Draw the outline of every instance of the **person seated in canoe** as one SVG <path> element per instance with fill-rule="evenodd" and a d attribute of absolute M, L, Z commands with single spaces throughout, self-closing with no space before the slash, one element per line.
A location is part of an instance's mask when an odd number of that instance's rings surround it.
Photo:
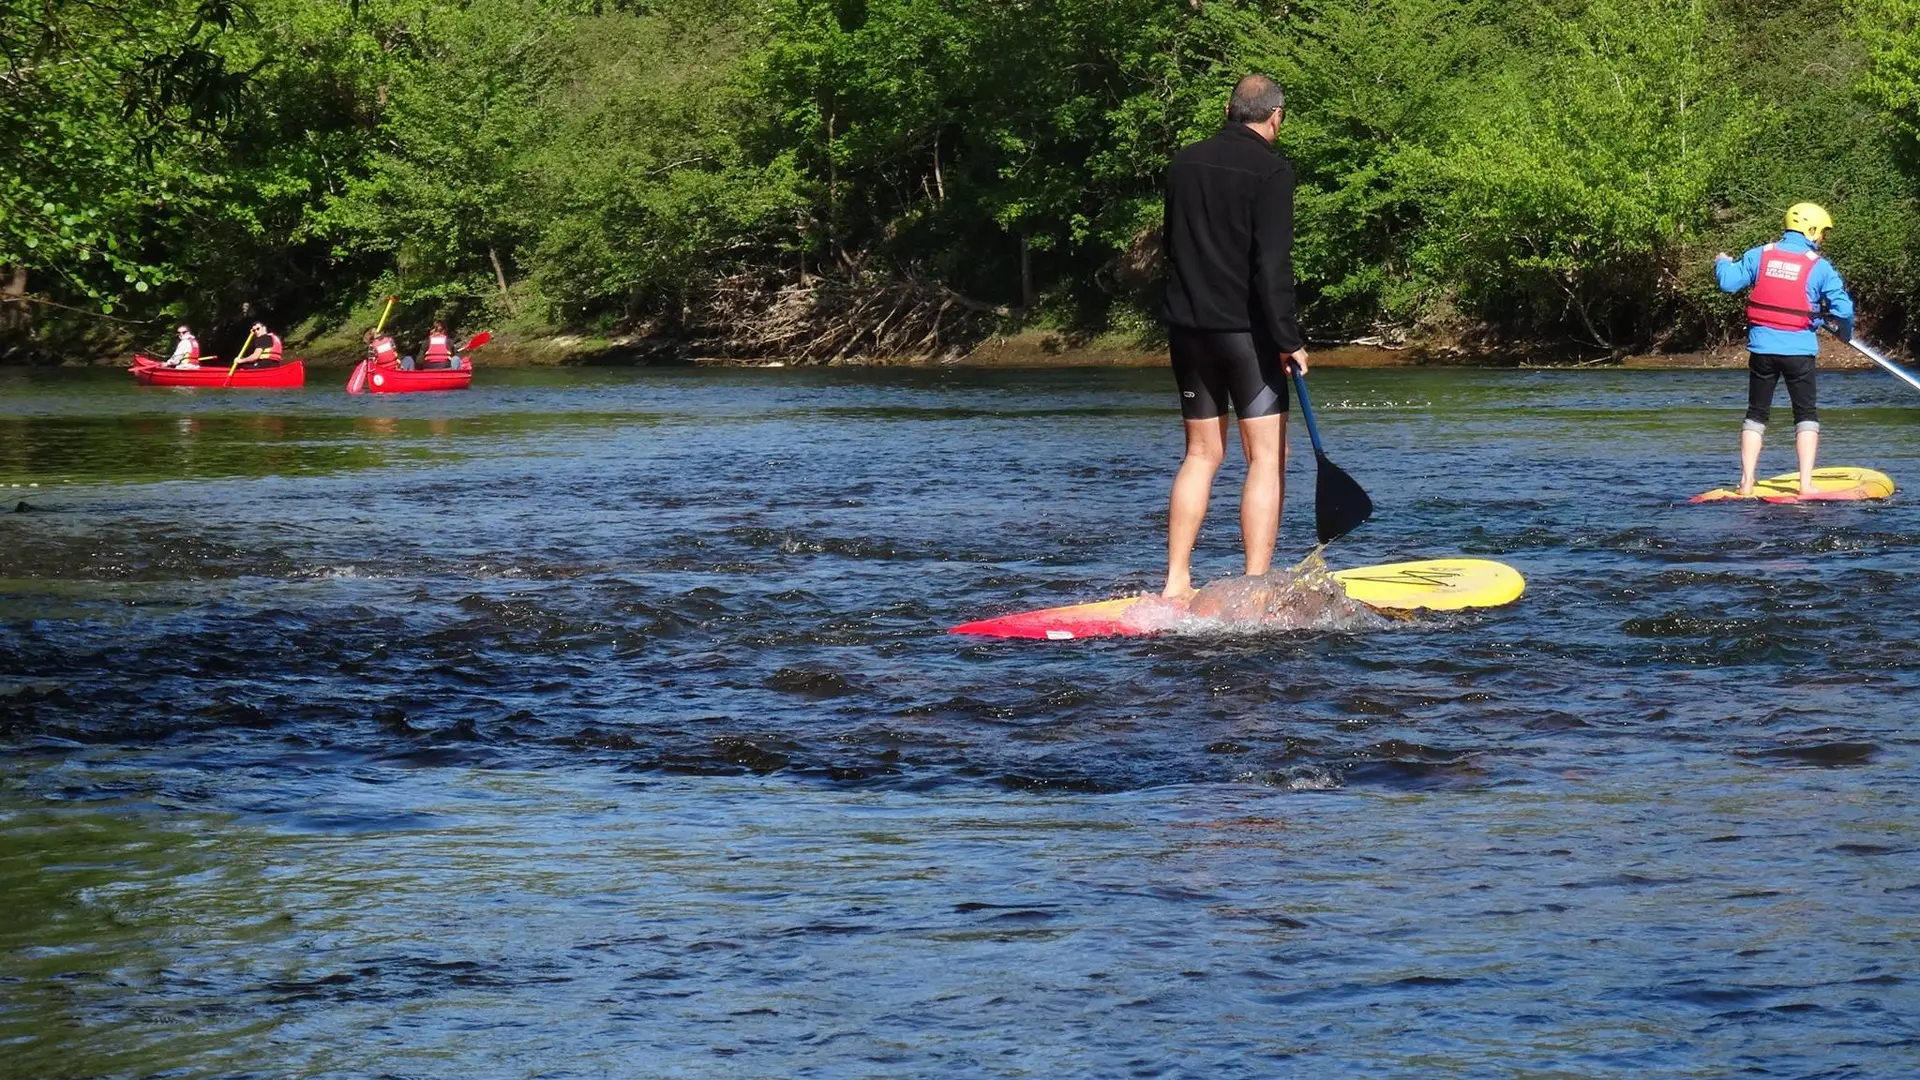
<path fill-rule="evenodd" d="M 238 368 L 254 369 L 276 367 L 283 363 L 283 343 L 279 336 L 269 331 L 263 323 L 256 322 L 250 329 L 254 341 L 260 343 L 250 351 L 239 357 L 235 363 Z"/>
<path fill-rule="evenodd" d="M 182 324 L 177 327 L 177 346 L 165 362 L 165 366 L 186 369 L 196 369 L 200 367 L 199 360 L 201 355 L 199 343 L 188 325 Z"/>
<path fill-rule="evenodd" d="M 432 325 L 419 366 L 424 369 L 444 369 L 457 366 L 449 344 L 449 338 L 443 321 L 437 320 Z"/>
<path fill-rule="evenodd" d="M 366 353 L 369 364 L 374 367 L 397 368 L 401 367 L 396 345 L 391 336 L 377 329 L 369 328 L 363 336 L 366 347 Z"/>

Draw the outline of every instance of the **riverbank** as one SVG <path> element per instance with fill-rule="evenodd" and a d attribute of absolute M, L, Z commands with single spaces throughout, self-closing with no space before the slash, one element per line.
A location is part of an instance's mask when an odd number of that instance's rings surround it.
<path fill-rule="evenodd" d="M 1519 350 L 1420 344 L 1395 347 L 1363 343 L 1309 343 L 1313 366 L 1324 368 L 1467 367 L 1540 369 L 1605 368 L 1672 370 L 1739 368 L 1747 363 L 1747 352 L 1739 341 L 1697 351 L 1616 355 L 1571 349 L 1556 351 L 1534 346 Z M 688 343 L 674 339 L 636 335 L 595 335 L 560 332 L 547 328 L 505 328 L 493 331 L 491 342 L 475 358 L 484 367 L 647 366 L 755 367 L 807 366 L 778 357 L 761 358 L 705 355 Z M 1027 330 L 988 337 L 968 352 L 952 358 L 905 357 L 848 359 L 834 366 L 1011 368 L 1152 367 L 1166 364 L 1165 344 L 1127 335 L 1080 336 L 1053 330 Z M 358 336 L 331 329 L 315 333 L 290 333 L 287 352 L 305 359 L 310 367 L 349 369 L 361 358 Z M 1864 356 L 1823 335 L 1819 364 L 1831 370 L 1863 369 L 1873 366 Z M 106 355 L 72 361 L 62 366 L 125 366 L 128 352 L 117 348 Z"/>
<path fill-rule="evenodd" d="M 1690 352 L 1635 354 L 1618 357 L 1567 352 L 1561 360 L 1541 350 L 1530 350 L 1524 358 L 1492 351 L 1424 346 L 1388 347 L 1370 344 L 1309 345 L 1313 366 L 1360 369 L 1409 367 L 1566 368 L 1606 367 L 1676 370 L 1744 367 L 1748 353 L 1739 343 Z M 1115 335 L 1081 338 L 1055 331 L 1031 330 L 990 337 L 962 356 L 948 360 L 933 358 L 863 358 L 846 361 L 841 366 L 972 367 L 976 368 L 1151 367 L 1167 363 L 1163 345 Z M 755 358 L 704 356 L 658 338 L 547 333 L 523 333 L 503 329 L 477 358 L 484 366 L 705 366 L 778 367 L 789 363 L 777 357 Z M 359 358 L 357 348 L 350 340 L 321 338 L 298 350 L 312 366 L 348 368 Z M 1820 365 L 1837 370 L 1872 366 L 1862 355 L 1823 337 Z"/>
<path fill-rule="evenodd" d="M 1671 353 L 1630 354 L 1620 357 L 1569 352 L 1558 358 L 1534 348 L 1523 357 L 1494 351 L 1420 345 L 1398 347 L 1353 343 L 1325 345 L 1309 342 L 1312 366 L 1326 368 L 1462 367 L 1505 368 L 1603 368 L 1674 370 L 1741 368 L 1747 364 L 1748 354 L 1742 343 L 1734 342 L 1710 349 Z M 1056 332 L 1030 332 L 990 340 L 956 362 L 953 366 L 1018 367 L 1160 366 L 1167 362 L 1164 346 L 1109 339 L 1075 342 Z M 1838 370 L 1872 367 L 1871 360 L 1824 335 L 1821 339 L 1820 366 Z"/>

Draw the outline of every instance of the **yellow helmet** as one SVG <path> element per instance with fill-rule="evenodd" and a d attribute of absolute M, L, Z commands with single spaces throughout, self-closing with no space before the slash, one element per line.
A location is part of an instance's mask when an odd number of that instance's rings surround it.
<path fill-rule="evenodd" d="M 1808 202 L 1794 204 L 1786 211 L 1785 226 L 1787 230 L 1800 232 L 1816 243 L 1821 241 L 1825 232 L 1834 226 L 1827 212 L 1821 206 Z"/>

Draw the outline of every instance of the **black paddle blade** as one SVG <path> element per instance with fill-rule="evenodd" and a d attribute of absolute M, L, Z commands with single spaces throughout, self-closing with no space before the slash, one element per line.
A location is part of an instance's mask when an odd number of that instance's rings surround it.
<path fill-rule="evenodd" d="M 1366 492 L 1346 473 L 1333 463 L 1322 453 L 1317 452 L 1316 503 L 1315 511 L 1318 540 L 1323 545 L 1348 533 L 1369 519 L 1373 512 L 1373 504 Z"/>

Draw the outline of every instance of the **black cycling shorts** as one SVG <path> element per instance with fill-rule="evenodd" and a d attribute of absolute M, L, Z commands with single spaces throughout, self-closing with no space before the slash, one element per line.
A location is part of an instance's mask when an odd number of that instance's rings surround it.
<path fill-rule="evenodd" d="M 1817 421 L 1815 369 L 1817 357 L 1751 353 L 1749 365 L 1749 403 L 1746 419 L 1761 425 L 1766 425 L 1778 381 L 1784 376 L 1796 425 Z"/>
<path fill-rule="evenodd" d="M 1248 419 L 1285 414 L 1289 407 L 1287 372 L 1279 348 L 1266 345 L 1252 332 L 1212 332 L 1173 327 L 1169 335 L 1172 365 L 1181 400 L 1182 416 L 1188 420 L 1214 419 L 1226 414 L 1229 403 L 1238 417 Z"/>

